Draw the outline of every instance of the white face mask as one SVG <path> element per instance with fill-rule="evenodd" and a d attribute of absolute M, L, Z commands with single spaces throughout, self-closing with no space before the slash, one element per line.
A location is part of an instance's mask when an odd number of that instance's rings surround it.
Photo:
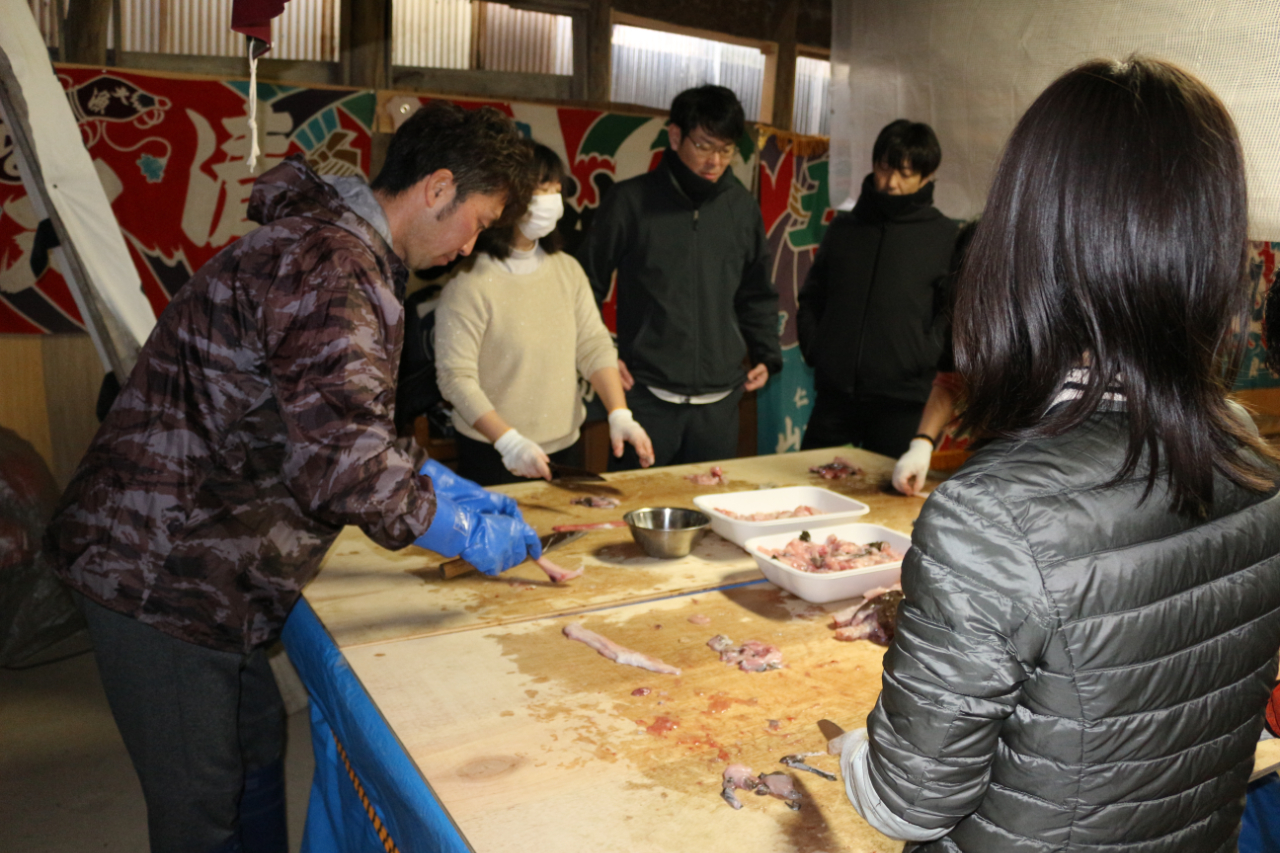
<path fill-rule="evenodd" d="M 564 213 L 563 196 L 558 192 L 532 195 L 526 214 L 519 222 L 517 227 L 526 238 L 535 241 L 550 234 L 555 228 L 557 223 Z"/>

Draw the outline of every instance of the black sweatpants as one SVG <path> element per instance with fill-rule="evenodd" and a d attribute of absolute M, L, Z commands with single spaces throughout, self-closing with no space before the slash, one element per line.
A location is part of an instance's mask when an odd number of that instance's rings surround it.
<path fill-rule="evenodd" d="M 743 394 L 742 388 L 738 387 L 723 400 L 708 404 L 677 404 L 658 399 L 646 386 L 636 384 L 626 394 L 626 400 L 635 420 L 645 429 L 653 445 L 656 466 L 716 461 L 737 456 L 739 425 L 738 407 Z M 626 444 L 623 455 L 619 460 L 610 455 L 610 470 L 630 470 L 640 467 L 637 455 L 631 444 Z"/>
<path fill-rule="evenodd" d="M 102 682 L 114 717 L 144 790 L 152 853 L 236 853 L 242 851 L 287 852 L 283 791 L 284 705 L 265 653 L 260 649 L 247 655 L 214 650 L 179 640 L 134 619 L 112 611 L 78 593 L 73 594 L 88 623 Z"/>
<path fill-rule="evenodd" d="M 917 433 L 924 406 L 923 402 L 913 402 L 871 397 L 857 398 L 835 391 L 819 388 L 802 442 L 801 449 L 806 450 L 849 444 L 896 459 L 907 450 L 911 440 Z"/>

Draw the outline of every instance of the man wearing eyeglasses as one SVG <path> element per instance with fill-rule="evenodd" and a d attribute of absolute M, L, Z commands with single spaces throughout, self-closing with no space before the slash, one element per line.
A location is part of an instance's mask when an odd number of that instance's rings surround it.
<path fill-rule="evenodd" d="M 673 101 L 668 126 L 669 147 L 653 172 L 618 183 L 603 200 L 578 255 L 600 303 L 607 298 L 616 272 L 617 336 L 620 369 L 629 407 L 651 436 L 657 465 L 703 462 L 736 456 L 738 443 L 738 405 L 743 393 L 761 388 L 782 365 L 778 331 L 777 298 L 759 205 L 728 168 L 745 127 L 743 108 L 731 89 L 707 85 L 681 92 Z M 634 451 L 629 448 L 616 468 L 638 467 Z"/>

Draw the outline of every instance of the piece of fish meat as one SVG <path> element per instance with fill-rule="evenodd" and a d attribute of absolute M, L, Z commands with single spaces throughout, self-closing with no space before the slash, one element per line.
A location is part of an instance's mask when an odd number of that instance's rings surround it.
<path fill-rule="evenodd" d="M 783 667 L 781 650 L 777 647 L 759 641 L 749 640 L 738 646 L 726 635 L 716 635 L 707 642 L 709 648 L 718 653 L 721 661 L 731 665 L 737 665 L 743 672 L 760 672 Z"/>
<path fill-rule="evenodd" d="M 697 485 L 723 485 L 729 482 L 727 477 L 720 466 L 712 466 L 707 474 L 701 474 L 687 475 L 686 479 Z"/>
<path fill-rule="evenodd" d="M 570 639 L 582 642 L 594 649 L 603 656 L 620 664 L 628 665 L 660 673 L 680 675 L 681 669 L 669 665 L 654 657 L 622 646 L 605 637 L 586 628 L 580 623 L 572 623 L 564 627 L 563 634 Z"/>
<path fill-rule="evenodd" d="M 879 645 L 886 646 L 892 641 L 896 628 L 898 608 L 904 596 L 900 589 L 887 591 L 873 599 L 856 606 L 834 614 L 835 639 L 844 641 L 869 640 Z"/>
<path fill-rule="evenodd" d="M 808 470 L 812 473 L 818 474 L 825 479 L 838 479 L 848 476 L 857 476 L 865 473 L 859 466 L 837 455 L 832 462 L 812 467 Z"/>
<path fill-rule="evenodd" d="M 572 571 L 564 569 L 544 555 L 534 560 L 537 564 L 548 576 L 554 583 L 562 583 L 575 578 L 581 577 L 584 573 L 582 568 Z"/>
<path fill-rule="evenodd" d="M 736 520 L 752 522 L 760 522 L 788 518 L 795 518 L 816 516 L 825 514 L 824 511 L 808 505 L 800 505 L 793 509 L 767 512 L 745 513 L 738 513 L 724 508 L 716 507 L 716 511 Z"/>
<path fill-rule="evenodd" d="M 799 810 L 802 796 L 795 786 L 794 780 L 787 774 L 779 771 L 760 775 L 759 780 L 760 784 L 755 790 L 756 794 L 762 796 L 773 796 L 785 801 L 788 807 L 794 810 Z"/>
<path fill-rule="evenodd" d="M 813 541 L 804 530 L 798 538 L 792 540 L 783 548 L 759 548 L 760 554 L 773 558 L 796 570 L 816 574 L 834 573 L 900 561 L 905 556 L 886 542 L 880 541 L 862 544 L 840 539 L 832 533 L 823 543 Z"/>
<path fill-rule="evenodd" d="M 616 508 L 620 505 L 620 501 L 616 498 L 610 497 L 589 495 L 575 498 L 570 501 L 571 504 L 600 509 L 609 509 Z"/>
<path fill-rule="evenodd" d="M 736 798 L 734 791 L 738 789 L 756 791 L 760 785 L 760 781 L 754 774 L 751 768 L 741 764 L 730 764 L 723 772 L 721 797 L 736 810 L 741 809 L 743 804 Z"/>

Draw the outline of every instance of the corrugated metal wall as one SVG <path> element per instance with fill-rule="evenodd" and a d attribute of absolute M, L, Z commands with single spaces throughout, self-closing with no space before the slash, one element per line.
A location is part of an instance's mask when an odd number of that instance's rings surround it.
<path fill-rule="evenodd" d="M 742 103 L 748 120 L 760 120 L 765 62 L 765 56 L 759 49 L 694 37 L 623 25 L 614 25 L 612 40 L 612 100 L 667 109 L 676 94 L 688 88 L 710 83 L 726 86 L 735 92 Z"/>
<path fill-rule="evenodd" d="M 572 21 L 571 17 L 512 9 L 504 4 L 488 2 L 476 2 L 478 16 L 482 21 L 477 40 L 479 53 L 477 65 L 487 70 L 566 75 L 572 75 Z"/>
<path fill-rule="evenodd" d="M 57 6 L 55 0 L 28 0 L 29 6 L 44 38 L 47 46 L 53 48 L 58 46 L 58 31 L 56 17 Z M 65 1 L 63 6 L 65 14 Z"/>
<path fill-rule="evenodd" d="M 829 135 L 830 113 L 830 60 L 810 58 L 802 56 L 797 58 L 792 129 L 799 133 L 814 135 Z"/>
<path fill-rule="evenodd" d="M 232 0 L 121 0 L 124 51 L 195 55 L 240 56 L 246 53 L 244 37 L 229 30 Z M 290 0 L 272 26 L 273 47 L 267 58 L 320 61 L 338 61 L 338 0 Z"/>
<path fill-rule="evenodd" d="M 470 0 L 394 0 L 392 11 L 392 64 L 399 65 L 440 68 L 466 69 L 471 67 L 473 20 L 473 10 Z"/>
<path fill-rule="evenodd" d="M 243 56 L 246 52 L 244 37 L 229 30 L 232 0 L 121 0 L 123 50 L 130 52 L 224 56 Z M 338 61 L 339 0 L 289 0 L 282 15 L 273 22 L 273 46 L 268 58 L 319 61 Z M 48 44 L 56 47 L 55 0 L 28 0 Z M 114 47 L 114 25 L 109 31 L 109 46 Z M 61 0 L 64 13 L 67 0 Z"/>

